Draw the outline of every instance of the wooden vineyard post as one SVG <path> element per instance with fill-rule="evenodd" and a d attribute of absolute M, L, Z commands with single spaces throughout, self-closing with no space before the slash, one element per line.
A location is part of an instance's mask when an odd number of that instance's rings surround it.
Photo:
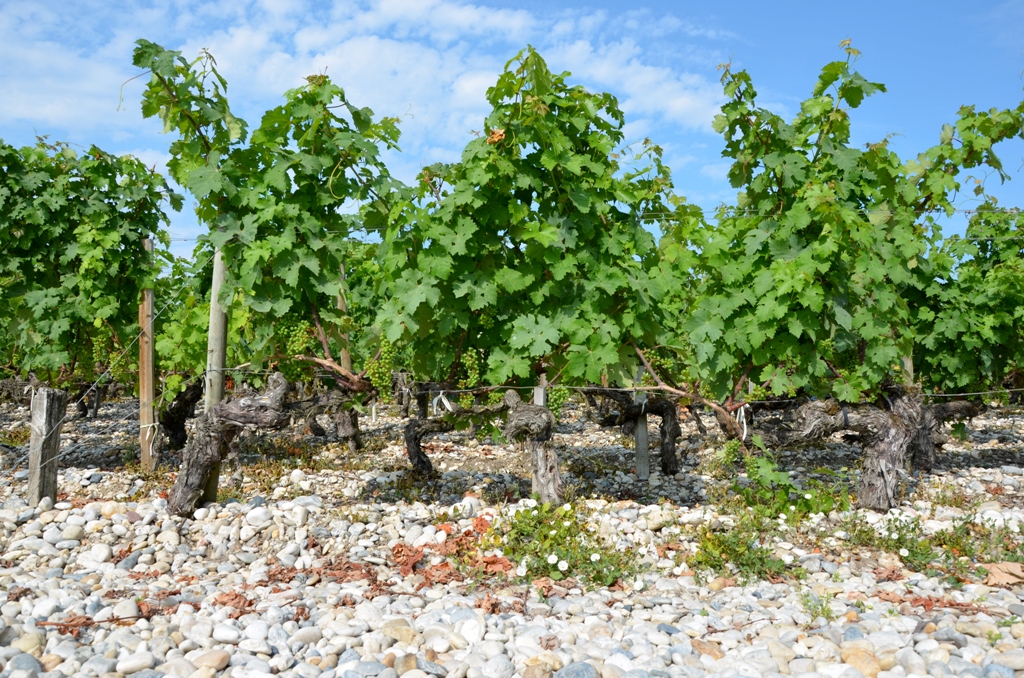
<path fill-rule="evenodd" d="M 139 324 L 140 328 L 139 345 L 139 396 L 140 412 L 139 416 L 140 426 L 139 440 L 140 446 L 140 461 L 144 470 L 151 471 L 155 469 L 157 461 L 153 455 L 153 443 L 156 436 L 154 358 L 154 335 L 153 331 L 154 309 L 154 289 L 143 289 L 139 311 Z M 147 253 L 153 252 L 153 241 L 147 237 L 144 241 L 144 247 Z"/>
<path fill-rule="evenodd" d="M 534 387 L 533 396 L 533 405 L 546 406 L 546 396 L 547 378 L 546 374 L 541 374 L 538 385 Z"/>
<path fill-rule="evenodd" d="M 215 252 L 211 293 L 207 359 L 205 402 L 204 412 L 208 413 L 223 400 L 224 393 L 226 353 L 227 313 L 220 303 L 220 295 L 226 276 L 226 270 L 222 252 L 219 248 Z M 213 466 L 200 501 L 216 502 L 220 470 L 219 459 Z"/>
<path fill-rule="evenodd" d="M 227 318 L 226 310 L 221 306 L 219 298 L 226 276 L 226 270 L 221 250 L 217 249 L 215 253 L 211 292 L 208 338 L 205 402 L 204 411 L 208 412 L 223 400 L 225 377 Z"/>
<path fill-rule="evenodd" d="M 341 334 L 340 363 L 344 370 L 351 372 L 353 368 L 351 354 L 349 350 L 349 334 Z M 340 278 L 342 282 L 342 288 L 337 297 L 337 307 L 343 314 L 347 314 L 347 303 L 344 292 L 344 285 L 346 278 L 345 266 L 343 262 L 340 269 Z"/>
<path fill-rule="evenodd" d="M 36 390 L 31 403 L 28 501 L 31 506 L 37 506 L 44 497 L 50 497 L 51 501 L 56 501 L 57 487 L 59 439 L 60 427 L 66 411 L 68 394 L 60 390 L 44 387 Z"/>
<path fill-rule="evenodd" d="M 647 420 L 646 410 L 642 412 L 636 419 L 634 431 L 634 438 L 636 458 L 636 471 L 638 479 L 646 482 L 650 476 L 650 465 Z M 635 391 L 634 396 L 634 403 L 645 404 L 648 397 L 646 391 Z M 637 374 L 636 384 L 640 385 L 645 369 L 641 367 Z"/>

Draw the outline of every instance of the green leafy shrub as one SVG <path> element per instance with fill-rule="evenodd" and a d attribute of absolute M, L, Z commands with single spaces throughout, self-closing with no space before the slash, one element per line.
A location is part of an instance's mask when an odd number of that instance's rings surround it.
<path fill-rule="evenodd" d="M 504 556 L 517 565 L 515 574 L 522 578 L 548 577 L 557 581 L 571 576 L 585 582 L 607 586 L 613 584 L 629 571 L 627 555 L 603 547 L 598 536 L 588 530 L 586 514 L 570 504 L 554 507 L 547 503 L 540 504 L 534 498 L 522 502 L 494 525 L 491 537 L 493 545 L 502 549 Z"/>
<path fill-rule="evenodd" d="M 814 619 L 823 618 L 827 621 L 831 622 L 838 617 L 827 600 L 822 598 L 807 590 L 801 597 L 801 603 L 809 615 Z"/>
<path fill-rule="evenodd" d="M 706 525 L 700 531 L 697 553 L 691 558 L 690 565 L 699 578 L 708 572 L 723 576 L 737 576 L 742 583 L 764 579 L 778 579 L 786 569 L 785 563 L 773 554 L 772 550 L 764 544 L 764 537 L 772 532 L 771 523 L 751 513 L 740 517 L 738 524 L 733 529 L 717 532 Z"/>
<path fill-rule="evenodd" d="M 848 494 L 844 491 L 831 488 L 821 483 L 809 483 L 802 489 L 791 480 L 787 472 L 779 470 L 774 460 L 765 454 L 761 456 L 749 455 L 744 460 L 750 484 L 744 486 L 734 485 L 733 490 L 742 497 L 746 504 L 764 516 L 774 518 L 784 516 L 786 520 L 795 521 L 810 514 L 821 513 L 827 514 L 834 509 L 845 510 L 849 508 L 850 502 Z M 755 435 L 755 444 L 762 446 Z"/>

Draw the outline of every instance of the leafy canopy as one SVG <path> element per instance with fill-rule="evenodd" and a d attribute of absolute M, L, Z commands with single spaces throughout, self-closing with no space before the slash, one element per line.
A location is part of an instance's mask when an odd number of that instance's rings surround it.
<path fill-rule="evenodd" d="M 948 392 L 986 390 L 999 387 L 1003 379 L 1014 369 L 1024 369 L 1024 216 L 1018 212 L 1000 211 L 991 203 L 986 203 L 970 218 L 965 239 L 951 238 L 929 256 L 927 277 L 923 276 L 920 292 L 914 297 L 915 366 L 926 385 Z"/>
<path fill-rule="evenodd" d="M 197 215 L 211 227 L 209 242 L 223 252 L 227 267 L 224 302 L 237 297 L 252 325 L 251 361 L 258 365 L 265 358 L 284 352 L 274 336 L 274 322 L 290 313 L 337 325 L 343 332 L 351 328 L 348 316 L 336 310 L 336 298 L 343 293 L 342 263 L 352 231 L 381 229 L 388 216 L 388 196 L 401 187 L 391 178 L 379 156 L 381 146 L 395 149 L 399 133 L 394 118 L 374 121 L 372 111 L 351 105 L 342 89 L 320 74 L 308 77 L 305 85 L 286 92 L 285 103 L 266 112 L 246 143 L 247 124 L 231 114 L 225 95 L 226 84 L 207 53 L 189 63 L 176 52 L 139 40 L 134 63 L 153 72 L 143 98 L 143 115 L 158 115 L 179 138 L 171 144 L 172 174 L 198 198 Z M 328 353 L 330 338 L 325 330 L 321 333 L 323 353 Z M 343 342 L 342 333 L 333 333 L 334 342 Z"/>
<path fill-rule="evenodd" d="M 613 95 L 593 93 L 567 82 L 568 74 L 552 74 L 538 53 L 529 47 L 510 61 L 486 96 L 493 109 L 484 122 L 484 133 L 466 146 L 459 164 L 425 167 L 414 199 L 406 203 L 384 234 L 381 256 L 387 299 L 377 319 L 389 341 L 407 340 L 414 345 L 415 370 L 419 375 L 451 380 L 466 351 L 481 351 L 486 357 L 483 381 L 498 384 L 547 372 L 565 381 L 630 380 L 637 356 L 629 343 L 650 341 L 657 334 L 663 282 L 651 275 L 658 256 L 653 237 L 644 227 L 651 212 L 660 212 L 670 187 L 668 171 L 660 162 L 660 149 L 645 142 L 634 168 L 620 161 L 624 118 Z"/>
<path fill-rule="evenodd" d="M 913 353 L 914 333 L 906 293 L 918 282 L 914 273 L 939 235 L 933 213 L 951 213 L 961 171 L 984 165 L 1002 172 L 991 145 L 1020 132 L 1020 110 L 976 113 L 973 108 L 963 108 L 956 126 L 945 126 L 939 144 L 909 163 L 903 163 L 884 141 L 859 149 L 850 146 L 850 110 L 884 88 L 851 69 L 857 50 L 847 47 L 848 59 L 825 65 L 810 97 L 790 123 L 758 105 L 749 74 L 727 70 L 722 78 L 728 100 L 713 125 L 727 140 L 723 155 L 734 160 L 728 177 L 740 190 L 736 206 L 719 209 L 716 224 L 674 231 L 689 239 L 674 245 L 696 250 L 696 272 L 702 281 L 694 313 L 684 325 L 701 379 L 718 400 L 733 397 L 747 376 L 778 394 L 800 390 L 854 401 L 887 379 L 902 380 L 900 359 Z"/>
<path fill-rule="evenodd" d="M 166 203 L 179 210 L 182 198 L 170 190 L 163 179 L 133 156 L 113 156 L 93 146 L 81 155 L 64 143 L 49 144 L 43 138 L 34 146 L 17 149 L 0 141 L 0 270 L 0 320 L 11 349 L 5 358 L 21 370 L 62 370 L 65 377 L 79 365 L 91 375 L 94 343 L 113 341 L 114 346 L 123 348 L 137 331 L 138 306 L 141 289 L 152 288 L 158 271 L 154 257 L 143 249 L 144 238 L 168 247 Z"/>

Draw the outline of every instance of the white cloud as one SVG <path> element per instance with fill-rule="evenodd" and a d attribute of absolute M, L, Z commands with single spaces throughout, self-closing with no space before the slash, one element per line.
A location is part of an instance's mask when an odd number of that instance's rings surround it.
<path fill-rule="evenodd" d="M 706 177 L 717 180 L 723 181 L 727 179 L 728 172 L 732 165 L 732 162 L 719 162 L 704 164 L 700 169 L 700 174 Z"/>
<path fill-rule="evenodd" d="M 123 111 L 116 111 L 121 84 L 138 73 L 130 61 L 135 40 L 143 37 L 180 51 L 189 60 L 208 47 L 230 85 L 228 93 L 234 111 L 255 127 L 263 111 L 280 103 L 282 94 L 310 74 L 326 72 L 356 105 L 372 107 L 376 114 L 401 117 L 403 153 L 385 156 L 396 175 L 411 182 L 423 164 L 456 160 L 489 111 L 485 96 L 506 61 L 528 43 L 535 44 L 555 71 L 572 70 L 573 81 L 617 95 L 627 116 L 627 142 L 649 137 L 666 146 L 666 157 L 681 166 L 709 161 L 694 142 L 705 138 L 722 95 L 712 73 L 702 62 L 715 59 L 723 34 L 715 28 L 690 23 L 684 18 L 636 11 L 621 15 L 581 10 L 542 12 L 500 8 L 456 0 L 336 0 L 324 3 L 294 0 L 248 0 L 228 4 L 181 0 L 173 4 L 143 0 L 127 7 L 86 0 L 53 10 L 43 2 L 7 2 L 0 16 L 0 59 L 9 66 L 0 75 L 0 138 L 28 143 L 34 130 L 84 145 L 94 143 L 114 152 L 167 148 L 171 138 L 159 136 L 159 122 L 141 120 L 138 101 L 146 79 L 133 80 L 125 87 Z M 147 162 L 165 162 L 165 151 L 141 150 Z M 184 215 L 175 218 L 175 229 L 193 231 Z M 698 64 L 698 72 L 689 72 L 685 64 Z"/>
<path fill-rule="evenodd" d="M 550 62 L 557 71 L 564 63 L 577 77 L 618 94 L 625 113 L 659 116 L 667 122 L 680 124 L 689 128 L 710 131 L 710 123 L 722 100 L 719 88 L 700 76 L 689 74 L 677 74 L 668 68 L 648 65 L 642 59 L 644 53 L 639 45 L 629 40 L 598 46 L 588 41 L 581 40 L 554 49 Z"/>

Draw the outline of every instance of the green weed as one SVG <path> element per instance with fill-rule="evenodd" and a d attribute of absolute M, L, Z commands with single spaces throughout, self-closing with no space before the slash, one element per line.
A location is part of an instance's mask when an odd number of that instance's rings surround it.
<path fill-rule="evenodd" d="M 19 447 L 28 443 L 32 432 L 28 426 L 21 426 L 7 430 L 0 430 L 0 443 L 14 447 Z"/>
<path fill-rule="evenodd" d="M 823 618 L 829 622 L 833 621 L 838 617 L 827 600 L 821 598 L 810 591 L 806 591 L 801 596 L 801 604 L 813 620 Z"/>
<path fill-rule="evenodd" d="M 788 521 L 795 522 L 810 514 L 822 513 L 827 514 L 833 510 L 847 510 L 851 504 L 846 490 L 838 490 L 812 480 L 803 488 L 798 487 L 785 471 L 779 470 L 775 462 L 768 454 L 758 436 L 754 436 L 754 444 L 762 449 L 762 455 L 748 455 L 744 461 L 749 482 L 746 486 L 734 485 L 732 489 L 741 497 L 747 505 L 767 518 L 776 518 L 784 515 Z"/>
<path fill-rule="evenodd" d="M 541 504 L 532 498 L 496 522 L 489 536 L 492 545 L 502 550 L 503 555 L 517 566 L 515 573 L 518 577 L 532 579 L 547 577 L 557 581 L 571 576 L 585 582 L 606 586 L 613 584 L 628 573 L 629 569 L 628 557 L 624 554 L 604 547 L 598 535 L 588 529 L 588 515 L 582 508 L 568 503 L 556 507 L 546 503 Z"/>
<path fill-rule="evenodd" d="M 772 522 L 752 513 L 740 514 L 739 521 L 735 527 L 729 530 L 717 532 L 705 525 L 699 532 L 698 550 L 689 563 L 699 578 L 709 571 L 720 576 L 735 576 L 742 582 L 756 581 L 764 579 L 778 580 L 786 569 L 786 564 L 763 543 L 773 530 Z"/>

